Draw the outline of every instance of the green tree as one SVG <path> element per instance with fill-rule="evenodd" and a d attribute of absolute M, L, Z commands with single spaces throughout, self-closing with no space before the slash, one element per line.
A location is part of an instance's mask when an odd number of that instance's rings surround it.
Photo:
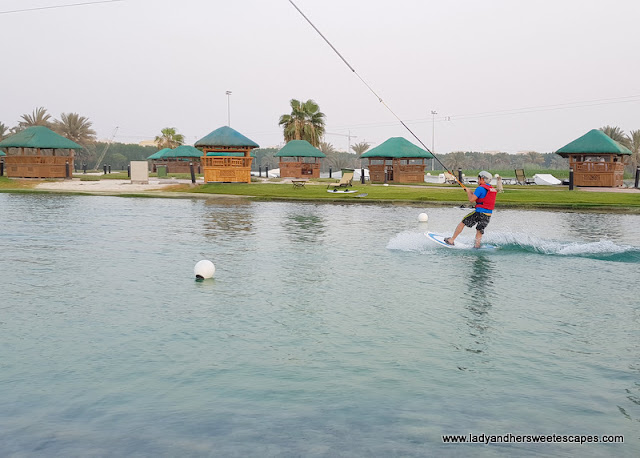
<path fill-rule="evenodd" d="M 328 170 L 329 166 L 335 171 L 345 168 L 355 168 L 355 158 L 354 154 L 345 152 L 333 150 L 331 153 L 327 154 L 327 159 L 323 161 L 324 165 L 323 169 Z"/>
<path fill-rule="evenodd" d="M 318 149 L 326 155 L 328 156 L 335 153 L 337 151 L 331 143 L 325 142 L 324 141 L 319 143 Z"/>
<path fill-rule="evenodd" d="M 278 124 L 283 128 L 284 137 L 285 143 L 294 140 L 305 140 L 312 144 L 314 147 L 318 147 L 325 131 L 325 115 L 320 111 L 317 103 L 310 99 L 303 103 L 295 99 L 290 99 L 290 105 L 292 110 L 290 114 L 286 114 L 281 116 Z"/>
<path fill-rule="evenodd" d="M 628 144 L 626 145 L 631 151 L 633 153 L 631 159 L 631 173 L 635 173 L 636 169 L 640 163 L 640 129 L 638 130 L 631 131 L 628 137 Z"/>
<path fill-rule="evenodd" d="M 254 158 L 252 162 L 252 167 L 255 171 L 259 167 L 271 165 L 272 167 L 278 163 L 278 159 L 280 159 L 275 157 L 280 148 L 257 148 L 253 149 L 251 153 Z"/>
<path fill-rule="evenodd" d="M 358 158 L 369 149 L 371 145 L 368 143 L 363 141 L 351 146 L 351 148 L 354 152 Z"/>
<path fill-rule="evenodd" d="M 176 128 L 172 127 L 167 127 L 161 130 L 161 135 L 155 137 L 155 141 L 158 149 L 171 148 L 176 148 L 184 143 L 184 135 L 177 133 Z"/>
<path fill-rule="evenodd" d="M 538 166 L 544 164 L 544 157 L 539 153 L 534 151 L 530 151 L 525 153 L 526 163 L 532 164 Z"/>
<path fill-rule="evenodd" d="M 466 164 L 465 152 L 457 151 L 459 152 L 453 152 L 446 155 L 445 164 L 449 171 L 457 171 L 458 168 L 465 168 Z"/>
<path fill-rule="evenodd" d="M 622 144 L 626 146 L 628 142 L 628 138 L 622 129 L 616 126 L 611 126 L 607 125 L 599 129 L 612 139 L 617 142 Z"/>
<path fill-rule="evenodd" d="M 9 136 L 9 129 L 5 124 L 0 122 L 0 141 Z"/>
<path fill-rule="evenodd" d="M 28 127 L 37 126 L 42 126 L 50 128 L 52 125 L 51 116 L 44 107 L 38 107 L 30 114 L 23 114 L 21 117 L 23 121 L 19 121 L 18 130 L 21 130 Z"/>
<path fill-rule="evenodd" d="M 81 145 L 93 143 L 96 141 L 96 132 L 92 128 L 92 122 L 87 118 L 76 113 L 62 113 L 59 120 L 53 120 L 53 130 L 71 140 Z"/>

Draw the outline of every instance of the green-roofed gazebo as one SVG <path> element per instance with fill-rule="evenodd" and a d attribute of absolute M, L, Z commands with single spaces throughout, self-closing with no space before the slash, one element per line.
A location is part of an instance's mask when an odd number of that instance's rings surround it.
<path fill-rule="evenodd" d="M 321 159 L 327 157 L 324 153 L 311 145 L 308 141 L 302 140 L 291 140 L 274 156 L 280 158 L 280 176 L 284 178 L 319 178 L 320 174 Z"/>
<path fill-rule="evenodd" d="M 569 163 L 574 172 L 574 185 L 579 186 L 590 186 L 613 187 L 623 186 L 624 164 L 625 158 L 632 155 L 630 150 L 612 139 L 599 129 L 593 129 L 577 139 L 557 150 L 556 154 L 569 159 Z"/>
<path fill-rule="evenodd" d="M 149 160 L 157 160 L 163 158 L 165 154 L 172 150 L 169 148 L 164 148 L 151 155 L 146 159 Z"/>
<path fill-rule="evenodd" d="M 20 132 L 1 141 L 0 146 L 6 153 L 5 161 L 8 177 L 21 178 L 71 178 L 71 174 L 74 167 L 74 150 L 83 149 L 80 145 L 62 136 L 43 126 L 31 126 Z"/>
<path fill-rule="evenodd" d="M 155 166 L 161 165 L 165 165 L 168 173 L 189 173 L 192 162 L 196 169 L 196 173 L 200 173 L 201 159 L 203 155 L 202 151 L 190 145 L 181 145 L 173 149 L 166 151 L 159 160 L 155 161 Z"/>
<path fill-rule="evenodd" d="M 424 174 L 427 159 L 434 158 L 431 153 L 415 145 L 402 137 L 392 137 L 381 144 L 364 153 L 361 157 L 369 160 L 369 169 L 371 182 L 421 183 L 424 182 Z"/>
<path fill-rule="evenodd" d="M 195 147 L 201 149 L 204 156 L 201 160 L 203 165 L 205 182 L 251 182 L 251 150 L 260 146 L 227 125 L 215 130 L 195 143 Z M 242 153 L 242 157 L 215 154 L 217 153 Z"/>

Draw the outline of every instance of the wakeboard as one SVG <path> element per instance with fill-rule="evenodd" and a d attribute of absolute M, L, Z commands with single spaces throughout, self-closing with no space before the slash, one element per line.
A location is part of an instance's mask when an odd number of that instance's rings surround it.
<path fill-rule="evenodd" d="M 445 236 L 430 232 L 425 232 L 425 236 L 431 241 L 439 245 L 452 249 L 475 249 L 473 244 L 464 243 L 458 240 L 455 241 L 455 245 L 450 245 L 443 240 L 446 238 Z M 482 244 L 479 250 L 493 250 L 497 249 L 497 246 L 489 244 Z"/>

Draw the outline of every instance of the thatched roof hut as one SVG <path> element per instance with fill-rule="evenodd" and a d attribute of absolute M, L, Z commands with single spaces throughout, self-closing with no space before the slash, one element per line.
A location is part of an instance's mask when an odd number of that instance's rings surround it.
<path fill-rule="evenodd" d="M 556 154 L 569 159 L 570 166 L 574 171 L 574 185 L 579 186 L 593 186 L 614 187 L 623 186 L 624 164 L 625 158 L 631 156 L 632 152 L 624 146 L 612 139 L 599 129 L 593 129 L 584 135 L 557 150 Z"/>
<path fill-rule="evenodd" d="M 70 178 L 74 159 L 74 150 L 82 149 L 82 146 L 62 136 L 43 126 L 31 126 L 1 141 L 0 148 L 5 150 L 6 156 L 4 160 L 7 165 L 7 177 L 34 178 Z"/>
<path fill-rule="evenodd" d="M 321 162 L 320 159 L 327 157 L 323 152 L 311 145 L 308 141 L 302 140 L 291 140 L 274 156 L 280 158 L 280 177 L 303 178 L 319 178 Z"/>
<path fill-rule="evenodd" d="M 369 169 L 372 182 L 382 182 L 386 181 L 393 182 L 409 183 L 414 182 L 424 182 L 424 172 L 426 164 L 426 160 L 434 157 L 431 153 L 415 145 L 402 137 L 393 137 L 364 153 L 361 157 L 369 160 Z"/>
<path fill-rule="evenodd" d="M 195 143 L 195 147 L 201 149 L 205 157 L 202 158 L 205 182 L 242 182 L 251 183 L 250 171 L 252 158 L 250 153 L 252 149 L 260 147 L 259 145 L 228 126 L 224 126 L 215 130 Z M 240 157 L 236 156 L 230 156 L 229 153 L 242 153 Z"/>

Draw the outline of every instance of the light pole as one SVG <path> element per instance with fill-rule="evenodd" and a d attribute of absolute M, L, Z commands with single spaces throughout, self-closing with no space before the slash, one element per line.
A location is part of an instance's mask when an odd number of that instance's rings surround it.
<path fill-rule="evenodd" d="M 228 125 L 230 128 L 230 96 L 232 93 L 232 91 L 226 91 L 226 93 L 228 101 Z"/>
<path fill-rule="evenodd" d="M 431 110 L 432 118 L 432 146 L 431 151 L 434 156 L 435 156 L 434 148 L 435 128 L 435 116 L 438 112 L 434 110 Z M 434 164 L 435 158 L 432 158 L 431 165 L 431 169 L 433 172 L 434 168 Z"/>

